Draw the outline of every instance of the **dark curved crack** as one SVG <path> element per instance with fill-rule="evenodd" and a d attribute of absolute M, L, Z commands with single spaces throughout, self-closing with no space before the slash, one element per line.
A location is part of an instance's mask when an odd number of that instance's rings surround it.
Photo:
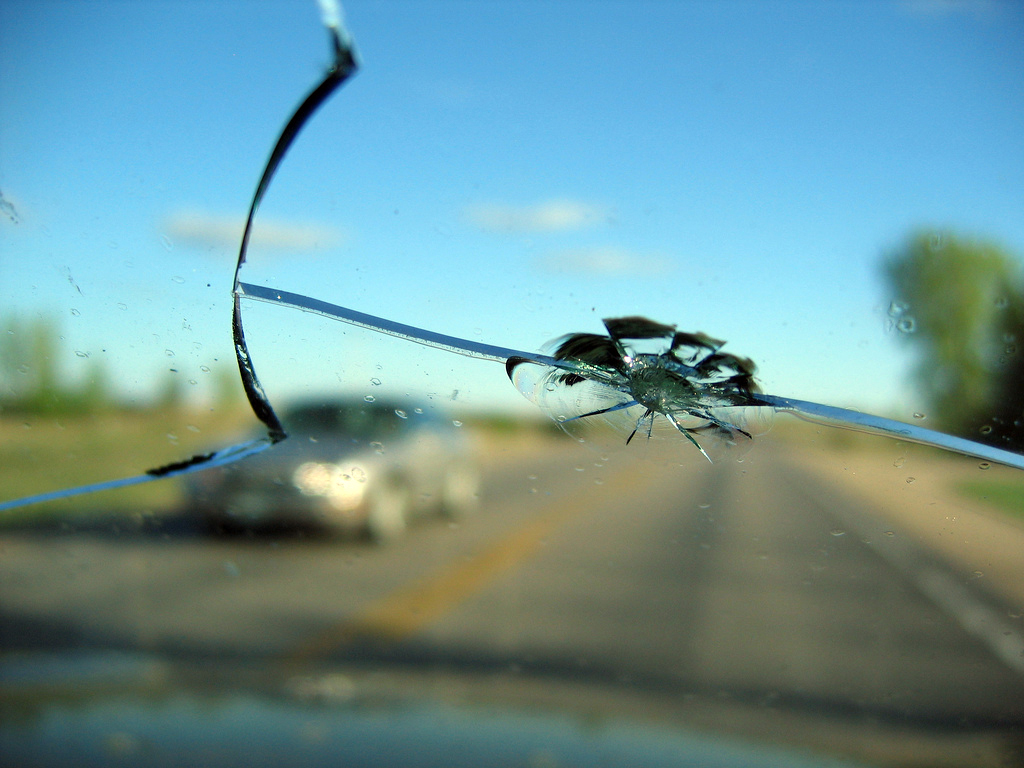
<path fill-rule="evenodd" d="M 267 427 L 267 437 L 228 447 L 222 450 L 199 454 L 147 470 L 139 475 L 24 497 L 0 503 L 0 512 L 22 506 L 124 487 L 181 475 L 226 464 L 253 454 L 285 439 L 287 434 L 259 381 L 248 350 L 241 317 L 239 272 L 245 262 L 254 219 L 259 206 L 280 163 L 303 127 L 322 105 L 357 69 L 355 51 L 349 35 L 341 26 L 335 8 L 325 7 L 324 14 L 333 52 L 333 62 L 322 80 L 305 98 L 291 116 L 277 139 L 252 198 L 234 272 L 232 293 L 233 297 L 232 332 L 237 361 L 244 391 L 254 414 Z M 13 206 L 0 195 L 0 211 L 17 224 L 18 218 Z"/>

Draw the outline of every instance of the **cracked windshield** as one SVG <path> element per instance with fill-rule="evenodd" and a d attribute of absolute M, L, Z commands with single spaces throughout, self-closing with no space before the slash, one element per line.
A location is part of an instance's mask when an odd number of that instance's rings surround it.
<path fill-rule="evenodd" d="M 350 2 L 0 3 L 0 626 L 0 762 L 6 765 L 353 765 L 1024 766 L 1024 286 L 1024 11 L 1018 3 L 917 0 L 872 3 Z"/>

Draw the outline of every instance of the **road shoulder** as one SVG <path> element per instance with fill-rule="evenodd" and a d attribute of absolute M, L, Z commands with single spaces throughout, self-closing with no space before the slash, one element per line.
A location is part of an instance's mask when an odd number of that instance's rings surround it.
<path fill-rule="evenodd" d="M 840 450 L 817 444 L 786 446 L 786 454 L 803 469 L 811 471 L 825 482 L 861 499 L 878 515 L 884 516 L 894 534 L 908 535 L 916 543 L 940 555 L 958 570 L 1017 609 L 1024 609 L 1024 525 L 979 501 L 967 498 L 956 492 L 955 485 L 965 479 L 986 473 L 985 477 L 1016 472 L 999 466 L 983 470 L 976 459 L 940 456 L 926 449 L 888 442 L 875 448 Z"/>

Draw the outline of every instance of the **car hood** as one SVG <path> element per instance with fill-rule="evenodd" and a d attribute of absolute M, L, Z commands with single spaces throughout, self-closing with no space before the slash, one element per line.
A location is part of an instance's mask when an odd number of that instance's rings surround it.
<path fill-rule="evenodd" d="M 322 670 L 314 674 L 282 674 L 281 670 L 255 670 L 249 665 L 229 669 L 219 662 L 208 668 L 179 668 L 152 657 L 89 653 L 73 656 L 29 656 L 5 661 L 0 670 L 3 694 L 0 724 L 0 756 L 5 764 L 76 766 L 131 764 L 231 766 L 337 765 L 356 766 L 620 765 L 643 766 L 724 766 L 750 768 L 784 765 L 798 767 L 852 765 L 721 737 L 605 717 L 595 718 L 570 709 L 443 703 L 436 697 L 418 695 L 423 687 L 412 679 L 406 695 L 385 670 Z M 390 684 L 375 684 L 373 680 L 386 678 Z"/>

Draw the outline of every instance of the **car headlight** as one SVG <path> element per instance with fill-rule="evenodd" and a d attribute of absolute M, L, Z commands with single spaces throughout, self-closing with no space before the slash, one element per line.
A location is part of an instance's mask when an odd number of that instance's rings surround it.
<path fill-rule="evenodd" d="M 306 462 L 301 465 L 293 472 L 292 479 L 293 484 L 303 495 L 324 497 L 328 498 L 332 506 L 338 509 L 351 509 L 361 502 L 366 490 L 367 473 L 359 467 L 344 468 L 334 463 Z"/>

